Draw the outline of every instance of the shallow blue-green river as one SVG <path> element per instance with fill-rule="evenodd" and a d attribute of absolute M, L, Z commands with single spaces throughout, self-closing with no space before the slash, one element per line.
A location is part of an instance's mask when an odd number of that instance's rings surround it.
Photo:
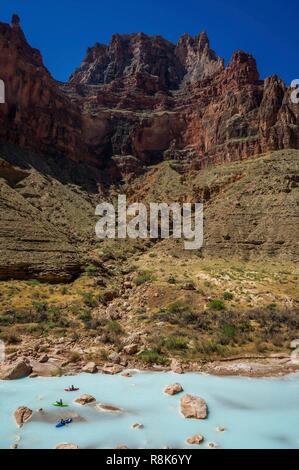
<path fill-rule="evenodd" d="M 211 442 L 224 449 L 250 448 L 293 449 L 299 448 L 299 375 L 291 375 L 283 378 L 251 379 L 236 377 L 218 377 L 191 373 L 180 376 L 172 373 L 143 373 L 137 372 L 130 378 L 97 374 L 93 375 L 84 374 L 74 377 L 45 378 L 25 379 L 17 381 L 0 381 L 0 449 L 8 448 L 17 443 L 19 449 L 34 449 L 53 448 L 60 443 L 73 443 L 83 449 L 88 448 L 96 449 L 101 448 L 112 449 L 122 445 L 137 449 L 141 448 L 160 449 L 167 448 L 184 449 L 193 448 L 186 443 L 186 439 L 196 434 L 204 435 L 204 443 L 194 448 L 205 449 Z M 183 386 L 184 392 L 200 396 L 206 400 L 209 410 L 209 416 L 205 421 L 187 420 L 180 413 L 180 398 L 183 394 L 170 397 L 162 393 L 165 386 L 177 382 Z M 99 411 L 95 406 L 81 406 L 73 403 L 74 399 L 86 393 L 93 395 L 99 403 L 110 404 L 123 409 L 123 414 L 113 414 Z M 20 429 L 16 425 L 13 414 L 19 406 L 26 406 L 35 411 L 41 409 L 43 413 L 35 412 L 31 420 Z M 60 418 L 69 416 L 77 416 L 73 423 L 60 429 L 55 428 L 55 424 Z M 52 403 L 61 398 L 70 406 L 61 410 L 53 407 Z M 73 385 L 80 388 L 80 392 L 70 393 L 64 392 L 64 388 Z M 130 429 L 133 423 L 143 424 L 143 429 Z M 220 425 L 227 430 L 222 433 L 215 431 Z"/>

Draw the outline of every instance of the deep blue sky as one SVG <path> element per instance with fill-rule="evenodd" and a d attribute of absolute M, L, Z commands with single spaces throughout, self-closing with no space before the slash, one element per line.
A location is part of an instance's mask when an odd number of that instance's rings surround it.
<path fill-rule="evenodd" d="M 72 71 L 81 63 L 87 47 L 93 45 L 96 41 L 107 43 L 113 33 L 125 33 L 142 31 L 149 34 L 160 34 L 175 43 L 184 32 L 194 35 L 203 30 L 207 31 L 210 38 L 211 45 L 219 55 L 229 60 L 234 50 L 239 48 L 251 53 L 256 57 L 262 78 L 277 73 L 288 83 L 293 79 L 299 77 L 299 41 L 298 34 L 299 2 L 295 0 L 253 0 L 246 2 L 237 0 L 106 0 L 1 0 L 0 11 L 0 21 L 9 22 L 13 12 L 20 14 L 22 27 L 31 45 L 41 50 L 45 64 L 56 79 L 66 80 Z"/>

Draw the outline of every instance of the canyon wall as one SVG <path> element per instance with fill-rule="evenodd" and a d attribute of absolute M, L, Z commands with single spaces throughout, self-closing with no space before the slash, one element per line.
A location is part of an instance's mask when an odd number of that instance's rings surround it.
<path fill-rule="evenodd" d="M 175 45 L 159 36 L 149 36 L 142 33 L 113 36 L 109 45 L 97 44 L 89 49 L 81 66 L 72 74 L 68 83 L 63 84 L 55 81 L 45 67 L 39 51 L 30 47 L 20 26 L 20 19 L 14 14 L 11 26 L 0 22 L 0 78 L 6 83 L 6 104 L 0 107 L 0 138 L 24 147 L 32 148 L 42 153 L 54 153 L 75 160 L 98 166 L 105 166 L 113 156 L 132 156 L 148 164 L 167 159 L 174 159 L 195 162 L 200 166 L 209 162 L 221 162 L 242 159 L 259 153 L 287 148 L 299 148 L 299 107 L 290 101 L 290 91 L 276 75 L 260 81 L 255 60 L 251 55 L 241 51 L 236 51 L 227 66 L 210 47 L 209 40 L 205 31 L 194 38 L 185 33 Z"/>

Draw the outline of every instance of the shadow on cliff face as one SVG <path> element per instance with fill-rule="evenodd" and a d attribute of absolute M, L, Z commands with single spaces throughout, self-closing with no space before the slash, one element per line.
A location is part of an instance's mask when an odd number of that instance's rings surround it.
<path fill-rule="evenodd" d="M 34 169 L 39 173 L 46 177 L 54 178 L 63 184 L 79 185 L 85 192 L 98 194 L 100 185 L 105 183 L 105 178 L 103 170 L 85 164 L 74 162 L 62 156 L 55 156 L 39 155 L 29 150 L 21 149 L 11 144 L 5 143 L 0 141 L 0 157 L 11 165 L 15 166 L 19 168 L 20 178 L 18 181 L 22 180 L 22 169 L 24 177 L 28 176 L 30 170 Z"/>

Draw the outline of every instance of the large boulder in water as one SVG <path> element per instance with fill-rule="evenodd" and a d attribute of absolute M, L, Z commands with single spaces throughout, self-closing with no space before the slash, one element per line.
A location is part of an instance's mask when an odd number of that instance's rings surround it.
<path fill-rule="evenodd" d="M 27 407 L 23 406 L 21 407 L 20 407 L 15 411 L 14 415 L 17 426 L 21 428 L 23 425 L 31 419 L 33 412 L 32 410 Z"/>
<path fill-rule="evenodd" d="M 75 403 L 79 404 L 85 406 L 83 405 L 91 404 L 95 402 L 96 402 L 96 400 L 93 396 L 86 394 L 83 395 L 75 400 Z"/>
<path fill-rule="evenodd" d="M 170 385 L 164 388 L 164 393 L 172 396 L 180 393 L 183 392 L 183 388 L 181 384 L 177 383 L 176 384 Z"/>
<path fill-rule="evenodd" d="M 204 441 L 204 437 L 202 435 L 198 434 L 198 435 L 193 436 L 187 439 L 187 443 L 190 445 L 199 445 Z"/>
<path fill-rule="evenodd" d="M 32 368 L 28 360 L 24 359 L 20 359 L 15 362 L 15 363 L 8 365 L 4 365 L 0 370 L 0 379 L 3 380 L 15 380 L 20 379 L 26 377 L 30 375 L 32 371 Z"/>
<path fill-rule="evenodd" d="M 194 418 L 195 419 L 206 419 L 208 414 L 208 410 L 206 402 L 202 398 L 188 394 L 182 397 L 180 402 L 181 412 L 184 417 L 190 419 Z"/>

